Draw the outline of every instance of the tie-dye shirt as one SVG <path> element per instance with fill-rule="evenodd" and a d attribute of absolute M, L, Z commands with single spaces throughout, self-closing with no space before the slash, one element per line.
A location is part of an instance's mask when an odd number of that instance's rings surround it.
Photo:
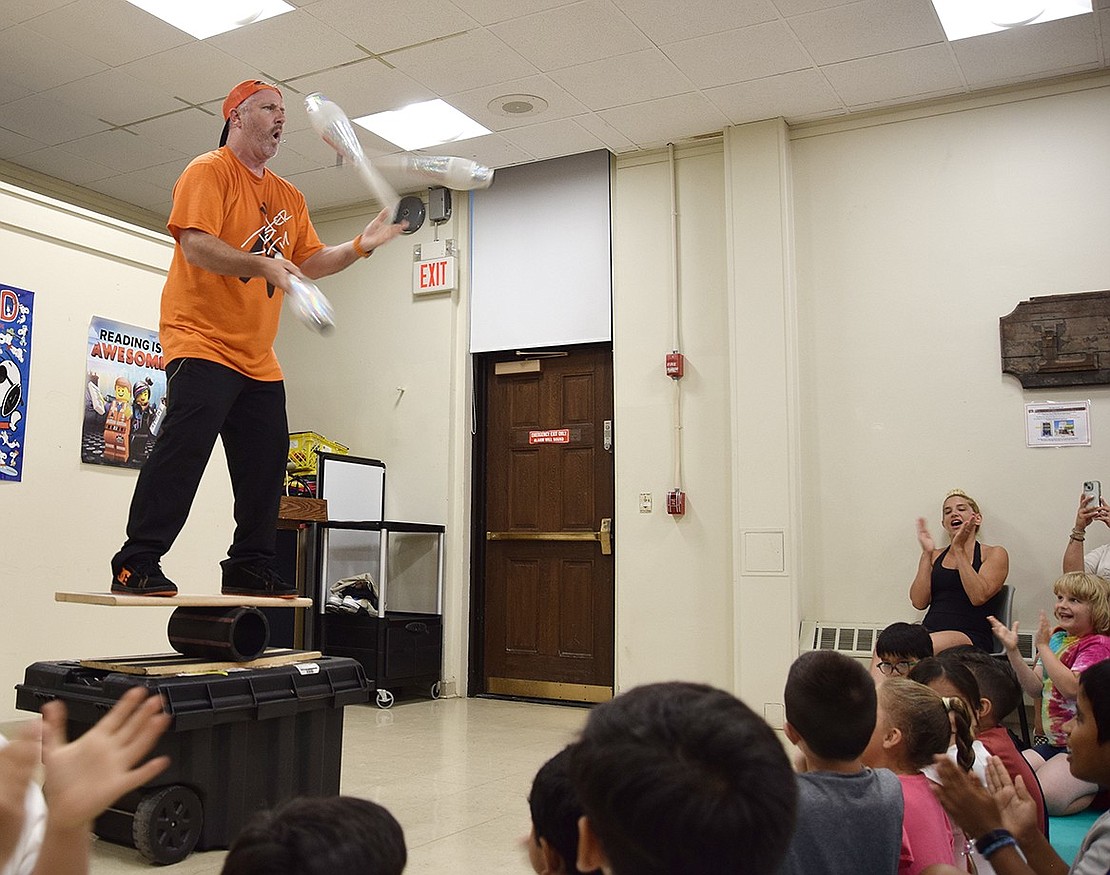
<path fill-rule="evenodd" d="M 1062 664 L 1078 675 L 1091 666 L 1110 657 L 1110 636 L 1092 633 L 1079 638 L 1068 634 L 1062 629 L 1056 629 L 1050 638 L 1049 647 L 1059 658 Z M 1068 741 L 1062 727 L 1075 716 L 1076 704 L 1074 699 L 1067 699 L 1059 692 L 1045 671 L 1043 681 L 1042 718 L 1046 733 L 1052 744 L 1058 747 L 1065 747 Z"/>

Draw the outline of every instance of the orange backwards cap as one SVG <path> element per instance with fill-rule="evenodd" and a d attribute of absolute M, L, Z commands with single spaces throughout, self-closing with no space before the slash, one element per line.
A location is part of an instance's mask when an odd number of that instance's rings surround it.
<path fill-rule="evenodd" d="M 275 85 L 256 79 L 242 81 L 230 91 L 222 106 L 223 116 L 225 120 L 229 118 L 231 110 L 236 108 L 249 97 L 258 91 L 268 89 L 276 91 L 280 94 L 280 90 Z"/>

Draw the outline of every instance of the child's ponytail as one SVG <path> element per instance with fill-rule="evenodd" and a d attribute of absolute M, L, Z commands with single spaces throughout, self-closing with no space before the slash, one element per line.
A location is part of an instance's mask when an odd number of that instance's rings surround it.
<path fill-rule="evenodd" d="M 974 739 L 972 727 L 972 718 L 965 701 L 958 696 L 942 697 L 945 708 L 949 715 L 956 749 L 956 762 L 965 772 L 970 771 L 975 760 L 975 753 L 972 746 Z"/>

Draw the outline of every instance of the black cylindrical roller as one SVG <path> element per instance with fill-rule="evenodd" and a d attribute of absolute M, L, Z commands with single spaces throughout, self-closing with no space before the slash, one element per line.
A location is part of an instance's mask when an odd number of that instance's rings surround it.
<path fill-rule="evenodd" d="M 255 607 L 238 606 L 233 608 L 211 607 L 179 607 L 171 615 L 168 626 L 169 641 L 174 650 L 186 656 L 240 662 L 250 661 L 260 656 L 266 649 L 269 639 L 269 624 L 264 614 Z"/>

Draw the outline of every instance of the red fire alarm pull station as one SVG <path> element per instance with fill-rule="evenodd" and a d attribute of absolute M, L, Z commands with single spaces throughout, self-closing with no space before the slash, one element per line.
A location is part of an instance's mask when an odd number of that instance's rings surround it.
<path fill-rule="evenodd" d="M 684 366 L 684 355 L 676 351 L 666 355 L 666 374 L 673 379 L 678 379 L 683 376 Z"/>
<path fill-rule="evenodd" d="M 673 515 L 684 515 L 685 511 L 685 502 L 686 498 L 685 493 L 680 490 L 676 489 L 667 493 L 666 502 L 667 513 Z"/>

